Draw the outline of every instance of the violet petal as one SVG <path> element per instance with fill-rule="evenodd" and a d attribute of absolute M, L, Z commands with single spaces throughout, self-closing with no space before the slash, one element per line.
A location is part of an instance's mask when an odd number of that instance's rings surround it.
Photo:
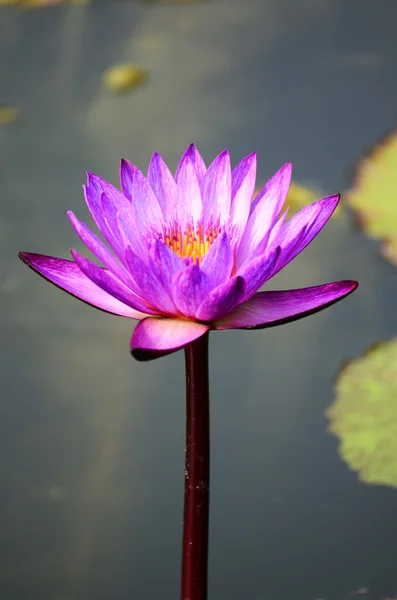
<path fill-rule="evenodd" d="M 132 186 L 133 174 L 138 168 L 126 159 L 122 159 L 120 163 L 120 180 L 122 192 L 125 197 L 131 202 L 132 200 Z"/>
<path fill-rule="evenodd" d="M 201 264 L 201 268 L 210 279 L 211 287 L 216 287 L 230 277 L 234 262 L 233 254 L 228 235 L 225 232 L 216 239 L 203 259 Z"/>
<path fill-rule="evenodd" d="M 140 291 L 139 295 L 149 304 L 157 309 L 164 314 L 175 314 L 176 308 L 172 298 L 164 288 L 160 280 L 155 275 L 153 270 L 137 255 L 133 252 L 131 248 L 127 246 L 125 250 L 125 259 L 130 272 Z"/>
<path fill-rule="evenodd" d="M 176 351 L 180 349 L 202 336 L 209 330 L 209 326 L 204 324 L 180 319 L 162 318 L 153 318 L 149 317 L 140 321 L 135 329 L 131 339 L 131 354 L 138 360 L 142 361 L 154 359 Z"/>
<path fill-rule="evenodd" d="M 288 191 L 291 179 L 292 167 L 289 162 L 278 171 L 273 176 L 258 195 L 256 200 L 256 204 L 252 206 L 251 211 L 239 248 L 236 261 L 238 268 L 248 258 L 254 254 L 257 246 L 261 243 L 264 238 L 268 240 L 270 231 L 274 225 L 283 207 Z"/>
<path fill-rule="evenodd" d="M 86 303 L 103 311 L 118 315 L 135 319 L 140 319 L 146 317 L 148 313 L 143 313 L 132 308 L 121 302 L 111 295 L 107 293 L 96 285 L 89 279 L 82 272 L 74 261 L 38 254 L 20 252 L 19 256 L 23 262 L 48 281 L 73 296 Z"/>
<path fill-rule="evenodd" d="M 173 295 L 176 306 L 182 315 L 189 318 L 194 318 L 196 311 L 206 296 L 211 290 L 211 284 L 209 278 L 197 265 L 193 264 L 176 273 L 172 281 Z"/>
<path fill-rule="evenodd" d="M 246 295 L 244 299 L 248 299 L 251 296 L 272 276 L 277 265 L 281 254 L 281 249 L 279 246 L 247 262 L 237 271 L 237 275 L 243 277 L 246 283 Z"/>
<path fill-rule="evenodd" d="M 201 321 L 207 321 L 207 322 L 222 318 L 235 308 L 246 294 L 245 287 L 245 282 L 243 278 L 238 276 L 229 279 L 229 280 L 211 291 L 199 307 L 196 313 L 196 318 Z"/>
<path fill-rule="evenodd" d="M 124 266 L 113 254 L 107 247 L 83 222 L 79 221 L 72 211 L 67 211 L 67 214 L 75 231 L 85 245 L 102 263 L 106 267 L 116 275 L 127 287 L 131 282 L 131 278 L 128 272 Z"/>
<path fill-rule="evenodd" d="M 109 271 L 98 266 L 87 259 L 74 249 L 71 249 L 71 253 L 80 270 L 96 285 L 109 294 L 121 302 L 134 309 L 147 314 L 157 314 L 157 311 L 134 293 L 133 291 L 128 288 Z"/>
<path fill-rule="evenodd" d="M 171 298 L 172 296 L 172 283 L 174 275 L 179 271 L 187 267 L 186 266 L 182 259 L 174 252 L 162 242 L 159 240 L 155 240 L 152 245 L 149 251 L 150 266 Z"/>
<path fill-rule="evenodd" d="M 247 301 L 239 306 L 226 316 L 213 324 L 214 329 L 259 329 L 287 323 L 315 313 L 335 303 L 353 292 L 359 284 L 354 281 L 339 281 L 314 287 L 299 289 L 278 291 L 258 292 Z"/>
<path fill-rule="evenodd" d="M 306 248 L 318 234 L 332 215 L 339 201 L 340 195 L 335 195 L 323 199 L 312 204 L 304 208 L 294 215 L 284 226 L 280 234 L 277 242 L 281 247 L 281 256 L 273 275 L 283 268 L 294 258 Z"/>

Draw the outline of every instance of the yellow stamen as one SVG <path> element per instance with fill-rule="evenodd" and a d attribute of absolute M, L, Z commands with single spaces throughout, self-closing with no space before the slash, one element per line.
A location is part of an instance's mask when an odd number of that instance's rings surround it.
<path fill-rule="evenodd" d="M 200 223 L 195 230 L 192 224 L 187 225 L 184 232 L 175 224 L 168 228 L 163 230 L 162 238 L 165 244 L 179 256 L 182 258 L 189 258 L 192 263 L 199 265 L 213 243 L 217 238 L 220 233 L 220 227 L 208 226 L 206 232 Z"/>

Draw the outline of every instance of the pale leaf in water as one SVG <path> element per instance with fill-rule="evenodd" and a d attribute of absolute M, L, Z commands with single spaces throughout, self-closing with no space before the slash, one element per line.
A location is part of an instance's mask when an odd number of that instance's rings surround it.
<path fill-rule="evenodd" d="M 397 266 L 397 133 L 393 133 L 386 138 L 371 151 L 368 156 L 361 160 L 358 165 L 353 185 L 346 198 L 347 202 L 353 210 L 360 225 L 369 237 L 382 241 L 381 250 L 382 255 L 393 264 Z"/>
<path fill-rule="evenodd" d="M 329 431 L 339 439 L 338 451 L 341 458 L 358 476 L 362 482 L 374 485 L 386 485 L 397 489 L 397 337 L 371 348 L 362 356 L 347 363 L 341 371 L 336 384 L 336 397 L 334 403 L 327 411 L 329 422 Z"/>

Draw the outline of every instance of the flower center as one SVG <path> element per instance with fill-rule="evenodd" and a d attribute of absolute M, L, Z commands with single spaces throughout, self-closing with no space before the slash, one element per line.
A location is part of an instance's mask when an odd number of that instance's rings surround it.
<path fill-rule="evenodd" d="M 165 244 L 179 256 L 183 259 L 190 263 L 200 264 L 202 259 L 205 255 L 221 231 L 220 226 L 208 225 L 205 232 L 202 225 L 198 225 L 195 229 L 193 225 L 188 225 L 183 231 L 179 224 L 175 224 L 168 228 L 164 228 L 161 236 Z"/>

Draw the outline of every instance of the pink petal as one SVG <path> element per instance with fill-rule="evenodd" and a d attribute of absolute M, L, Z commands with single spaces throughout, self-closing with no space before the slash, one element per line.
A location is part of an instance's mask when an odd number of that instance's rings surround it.
<path fill-rule="evenodd" d="M 159 203 L 164 219 L 168 222 L 174 215 L 175 201 L 176 183 L 168 167 L 162 158 L 158 153 L 154 153 L 151 159 L 148 170 L 148 181 Z"/>
<path fill-rule="evenodd" d="M 132 203 L 135 209 L 136 223 L 138 230 L 142 232 L 146 231 L 150 231 L 152 225 L 156 229 L 160 230 L 163 222 L 163 215 L 157 199 L 148 181 L 139 169 L 135 169 L 131 174 Z"/>
<path fill-rule="evenodd" d="M 157 311 L 138 296 L 130 289 L 128 288 L 109 271 L 98 266 L 87 259 L 74 249 L 71 249 L 71 253 L 80 270 L 97 286 L 124 304 L 136 310 L 149 314 L 157 314 Z"/>
<path fill-rule="evenodd" d="M 353 292 L 359 284 L 354 281 L 340 281 L 309 288 L 280 291 L 258 292 L 246 302 L 238 307 L 228 315 L 213 324 L 214 329 L 259 329 L 287 323 L 315 313 L 335 303 Z"/>
<path fill-rule="evenodd" d="M 199 307 L 196 314 L 196 318 L 201 321 L 205 321 L 209 322 L 221 318 L 231 312 L 242 300 L 246 294 L 245 287 L 245 281 L 240 277 L 234 277 L 211 291 Z"/>
<path fill-rule="evenodd" d="M 137 255 L 144 259 L 147 255 L 148 251 L 146 238 L 141 236 L 141 232 L 137 227 L 132 211 L 127 209 L 121 209 L 116 215 L 118 230 L 123 250 L 122 251 L 124 256 L 124 248 L 129 245 Z"/>
<path fill-rule="evenodd" d="M 51 283 L 75 297 L 101 310 L 114 314 L 139 320 L 147 316 L 147 314 L 137 311 L 126 305 L 107 293 L 97 286 L 89 279 L 84 275 L 75 262 L 59 258 L 32 253 L 20 252 L 18 257 L 35 271 Z"/>
<path fill-rule="evenodd" d="M 273 275 L 283 268 L 310 244 L 312 240 L 316 237 L 332 215 L 339 201 L 340 195 L 335 195 L 323 199 L 312 204 L 304 208 L 294 215 L 284 226 L 276 241 L 281 247 L 281 256 Z"/>
<path fill-rule="evenodd" d="M 206 333 L 209 329 L 209 325 L 194 322 L 185 320 L 166 318 L 153 318 L 149 317 L 139 322 L 134 331 L 131 341 L 131 353 L 136 359 L 141 361 L 154 359 L 176 351 L 197 339 Z"/>
<path fill-rule="evenodd" d="M 232 187 L 232 193 L 230 211 L 230 222 L 233 227 L 233 232 L 237 240 L 240 240 L 242 234 L 245 228 L 249 214 L 251 205 L 251 200 L 254 192 L 256 172 L 256 154 L 252 153 L 240 162 L 231 173 Z"/>
<path fill-rule="evenodd" d="M 194 166 L 188 154 L 180 163 L 176 179 L 175 209 L 178 216 L 178 220 L 181 225 L 182 229 L 185 229 L 186 225 L 190 224 L 192 219 L 194 224 L 198 222 L 202 213 L 202 201 L 200 187 Z"/>
<path fill-rule="evenodd" d="M 201 156 L 194 144 L 191 144 L 186 150 L 182 156 L 176 171 L 175 175 L 175 179 L 179 178 L 178 177 L 180 168 L 184 161 L 187 156 L 189 157 L 194 166 L 199 183 L 203 178 L 207 170 L 204 161 Z"/>
<path fill-rule="evenodd" d="M 216 225 L 219 219 L 221 224 L 229 219 L 231 199 L 231 174 L 230 157 L 228 151 L 225 150 L 217 156 L 209 167 L 201 184 L 203 208 L 203 225 L 205 230 L 208 223 L 212 222 Z"/>
<path fill-rule="evenodd" d="M 276 221 L 283 207 L 288 191 L 290 183 L 292 171 L 292 167 L 291 163 L 287 163 L 270 179 L 262 190 L 258 195 L 252 207 L 251 212 L 241 241 L 236 260 L 238 268 L 249 257 L 255 253 L 256 248 L 264 239 L 268 239 L 270 232 Z"/>

